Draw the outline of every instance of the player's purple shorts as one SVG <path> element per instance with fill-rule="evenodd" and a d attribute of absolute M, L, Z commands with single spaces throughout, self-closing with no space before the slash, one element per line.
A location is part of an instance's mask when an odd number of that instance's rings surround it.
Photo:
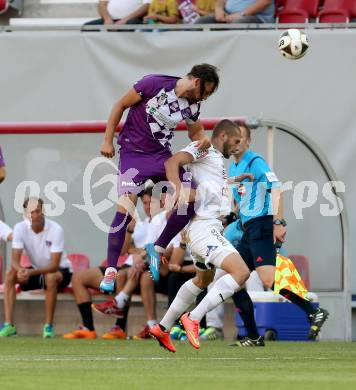
<path fill-rule="evenodd" d="M 171 186 L 167 180 L 164 164 L 172 155 L 172 154 L 168 152 L 159 154 L 148 154 L 136 151 L 130 151 L 121 149 L 120 154 L 118 172 L 118 195 L 122 195 L 126 193 L 133 193 L 139 195 L 145 188 L 145 184 L 148 180 L 152 180 L 156 184 L 155 188 L 160 189 Z M 184 185 L 191 186 L 191 188 L 196 188 L 196 185 L 192 182 L 190 173 L 181 168 L 180 171 L 180 179 Z"/>

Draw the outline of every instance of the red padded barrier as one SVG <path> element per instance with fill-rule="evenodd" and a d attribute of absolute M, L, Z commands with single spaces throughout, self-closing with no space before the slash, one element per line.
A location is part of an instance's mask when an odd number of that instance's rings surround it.
<path fill-rule="evenodd" d="M 77 122 L 4 122 L 0 123 L 0 134 L 59 134 L 82 133 L 101 133 L 105 131 L 106 121 L 79 121 Z M 201 120 L 204 126 L 207 130 L 212 129 L 222 118 L 206 118 Z M 178 123 L 177 130 L 182 131 L 188 130 L 187 129 L 185 122 Z M 244 122 L 247 117 L 229 117 L 228 119 L 235 121 Z M 122 121 L 117 128 L 117 132 L 121 130 L 123 123 Z"/>

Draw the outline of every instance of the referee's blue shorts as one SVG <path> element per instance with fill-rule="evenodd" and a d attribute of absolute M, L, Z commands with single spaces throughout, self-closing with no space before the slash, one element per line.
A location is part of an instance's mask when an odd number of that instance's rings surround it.
<path fill-rule="evenodd" d="M 243 226 L 244 233 L 240 242 L 236 247 L 237 250 L 251 271 L 252 271 L 261 266 L 271 265 L 276 266 L 276 250 L 273 238 L 273 216 L 267 215 L 268 216 L 256 217 L 246 222 Z"/>

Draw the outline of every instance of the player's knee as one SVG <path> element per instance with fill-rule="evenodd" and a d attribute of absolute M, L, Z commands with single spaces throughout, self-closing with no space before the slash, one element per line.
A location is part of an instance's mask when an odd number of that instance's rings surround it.
<path fill-rule="evenodd" d="M 140 280 L 140 284 L 141 288 L 145 288 L 150 287 L 154 285 L 154 283 L 151 277 L 149 272 L 147 271 L 145 271 L 141 276 Z"/>
<path fill-rule="evenodd" d="M 60 281 L 60 278 L 58 274 L 56 273 L 49 273 L 45 275 L 45 282 L 47 289 L 54 288 L 56 288 Z"/>
<path fill-rule="evenodd" d="M 271 289 L 273 287 L 274 281 L 274 275 L 264 274 L 258 276 L 260 277 L 260 278 L 264 287 L 268 289 Z"/>
<path fill-rule="evenodd" d="M 207 272 L 203 274 L 199 274 L 193 279 L 193 283 L 200 289 L 203 290 L 208 287 L 208 285 L 212 282 L 213 278 L 213 274 L 209 275 L 211 274 L 208 272 Z"/>
<path fill-rule="evenodd" d="M 17 272 L 12 268 L 6 272 L 5 280 L 5 284 L 10 284 L 10 285 L 14 283 L 16 279 L 16 276 Z"/>

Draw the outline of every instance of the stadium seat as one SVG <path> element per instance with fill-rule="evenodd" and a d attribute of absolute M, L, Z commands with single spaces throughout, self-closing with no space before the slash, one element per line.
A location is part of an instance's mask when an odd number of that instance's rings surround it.
<path fill-rule="evenodd" d="M 316 18 L 320 2 L 320 0 L 286 0 L 283 10 L 279 14 L 279 23 L 294 23 L 307 22 L 311 18 Z"/>
<path fill-rule="evenodd" d="M 304 10 L 300 10 L 284 11 L 284 10 L 279 14 L 278 19 L 278 23 L 307 23 L 308 21 L 308 15 L 306 11 Z"/>
<path fill-rule="evenodd" d="M 285 4 L 287 0 L 275 0 L 275 17 L 277 18 L 282 10 L 283 10 Z"/>
<path fill-rule="evenodd" d="M 351 5 L 351 0 L 325 0 L 322 10 L 318 13 L 318 23 L 345 23 L 349 22 Z"/>
<path fill-rule="evenodd" d="M 289 257 L 292 261 L 297 269 L 308 291 L 310 288 L 310 277 L 309 262 L 308 258 L 302 255 L 290 255 Z"/>
<path fill-rule="evenodd" d="M 0 14 L 2 14 L 6 12 L 8 8 L 8 0 L 0 0 Z"/>
<path fill-rule="evenodd" d="M 350 17 L 354 19 L 356 18 L 356 1 L 354 0 L 349 0 L 349 8 L 348 8 L 350 13 Z"/>
<path fill-rule="evenodd" d="M 72 265 L 72 268 L 73 272 L 76 272 L 87 269 L 90 267 L 90 261 L 88 257 L 84 254 L 80 253 L 70 253 L 72 254 L 68 254 L 68 258 L 70 261 Z"/>
<path fill-rule="evenodd" d="M 119 267 L 123 265 L 128 257 L 127 253 L 126 255 L 121 255 L 118 259 L 117 263 L 117 267 Z M 107 259 L 104 259 L 100 264 L 100 266 L 105 267 L 107 267 Z"/>
<path fill-rule="evenodd" d="M 20 261 L 20 263 L 21 267 L 28 268 L 32 266 L 32 265 L 27 255 L 22 255 Z"/>

